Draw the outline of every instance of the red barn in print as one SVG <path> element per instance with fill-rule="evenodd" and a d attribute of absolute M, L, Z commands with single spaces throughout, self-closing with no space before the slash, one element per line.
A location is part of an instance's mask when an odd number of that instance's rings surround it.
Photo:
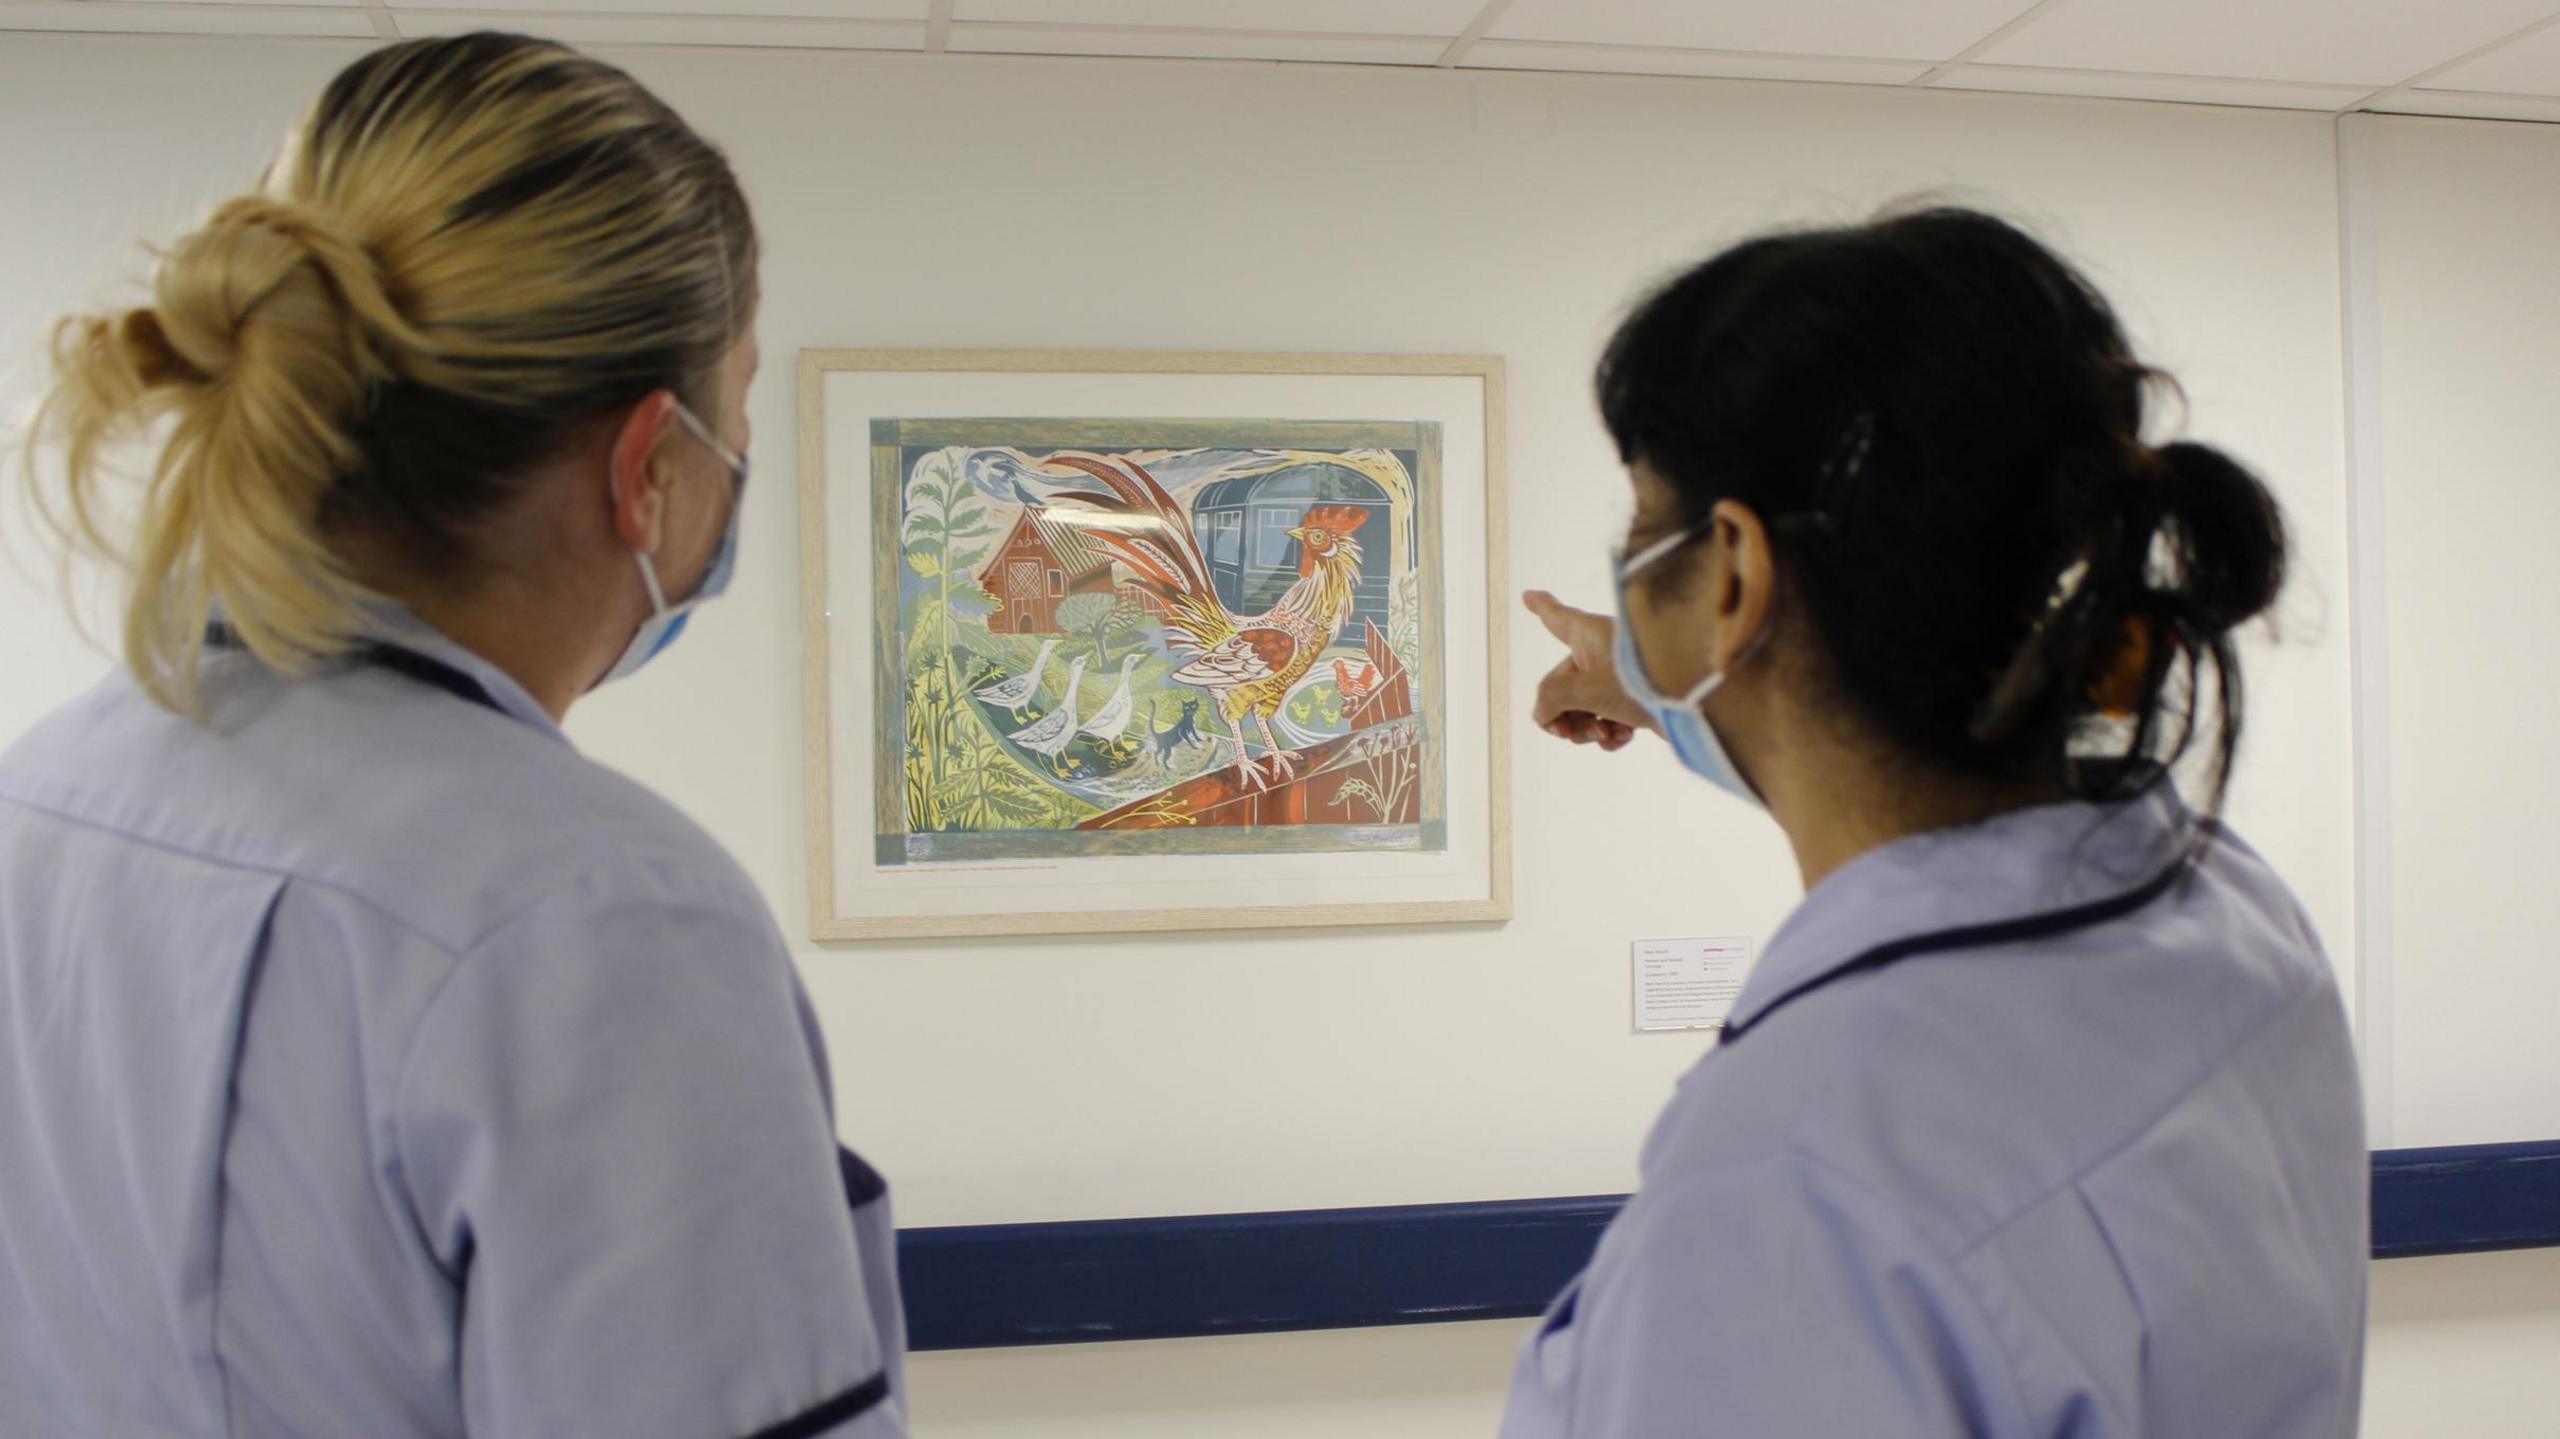
<path fill-rule="evenodd" d="M 1060 634 L 1055 612 L 1065 599 L 1077 594 L 1109 592 L 1113 586 L 1112 561 L 1071 524 L 1057 520 L 1043 507 L 1024 509 L 1013 528 L 977 573 L 977 581 L 999 606 L 986 620 L 988 630 L 1004 634 Z"/>

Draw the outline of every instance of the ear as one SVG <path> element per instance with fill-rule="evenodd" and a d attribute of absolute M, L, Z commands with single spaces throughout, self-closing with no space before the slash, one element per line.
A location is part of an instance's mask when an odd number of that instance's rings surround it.
<path fill-rule="evenodd" d="M 1758 643 L 1772 620 L 1776 585 L 1775 556 L 1766 527 L 1755 511 L 1737 501 L 1728 499 L 1717 502 L 1710 516 L 1715 563 L 1711 565 L 1712 607 L 1719 624 L 1710 659 L 1719 672 L 1732 668 L 1750 645 Z"/>
<path fill-rule="evenodd" d="M 614 432 L 608 458 L 613 527 L 624 542 L 637 553 L 655 554 L 663 535 L 666 483 L 663 473 L 652 463 L 659 444 L 674 421 L 675 396 L 666 389 L 651 392 L 631 408 Z"/>

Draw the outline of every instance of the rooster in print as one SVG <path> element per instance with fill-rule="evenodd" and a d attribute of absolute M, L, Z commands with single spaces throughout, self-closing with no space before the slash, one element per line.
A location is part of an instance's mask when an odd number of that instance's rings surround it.
<path fill-rule="evenodd" d="M 1298 542 L 1298 578 L 1270 610 L 1255 616 L 1236 616 L 1218 599 L 1186 514 L 1159 482 L 1135 461 L 1058 453 L 1044 464 L 1075 471 L 1100 485 L 1101 493 L 1072 488 L 1057 496 L 1094 510 L 1079 530 L 1133 573 L 1135 585 L 1161 613 L 1169 641 L 1186 660 L 1169 678 L 1207 692 L 1230 730 L 1237 767 L 1256 789 L 1295 773 L 1296 762 L 1283 750 L 1271 723 L 1288 695 L 1339 635 L 1352 612 L 1363 552 L 1353 535 L 1368 516 L 1359 506 L 1317 504 L 1288 535 Z M 1248 760 L 1244 724 L 1250 717 L 1266 752 L 1261 762 Z"/>

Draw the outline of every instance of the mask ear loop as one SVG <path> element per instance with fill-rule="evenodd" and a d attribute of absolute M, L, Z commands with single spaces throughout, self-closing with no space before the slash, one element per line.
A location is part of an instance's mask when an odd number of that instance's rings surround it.
<path fill-rule="evenodd" d="M 709 425 L 680 400 L 675 400 L 673 412 L 679 422 L 718 457 L 730 471 L 739 489 L 743 490 L 749 475 L 749 462 L 745 456 L 733 450 L 713 432 Z"/>
<path fill-rule="evenodd" d="M 663 615 L 669 608 L 651 558 L 648 554 L 634 550 L 634 557 L 644 581 L 644 586 L 651 604 L 651 618 Z"/>
<path fill-rule="evenodd" d="M 735 488 L 731 501 L 733 506 L 743 503 L 743 490 L 749 476 L 749 462 L 744 456 L 731 449 L 682 400 L 676 399 L 672 411 L 679 424 L 710 450 L 732 474 Z M 651 617 L 655 619 L 667 613 L 670 608 L 650 555 L 634 550 L 635 555 L 651 605 Z"/>

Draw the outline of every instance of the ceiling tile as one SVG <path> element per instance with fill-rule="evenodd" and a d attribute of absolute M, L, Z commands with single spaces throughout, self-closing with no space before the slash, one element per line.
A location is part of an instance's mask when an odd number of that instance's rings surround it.
<path fill-rule="evenodd" d="M 2552 95 L 2560 93 L 2560 24 L 2556 24 L 2483 56 L 2428 78 L 2428 87 L 2453 90 Z"/>
<path fill-rule="evenodd" d="M 1799 57 L 1718 51 L 1487 40 L 1466 51 L 1462 67 L 1590 73 L 1640 74 L 1898 85 L 1912 81 L 1933 67 L 1924 62 Z"/>
<path fill-rule="evenodd" d="M 954 22 L 947 45 L 954 52 L 1042 55 L 1074 55 L 1273 60 L 1414 65 L 1432 65 L 1446 49 L 1446 42 L 1436 38 L 1340 35 L 1298 35 L 1202 30 L 1120 30 L 1066 26 L 997 25 Z"/>
<path fill-rule="evenodd" d="M 845 21 L 903 21 L 921 25 L 926 17 L 929 0 L 385 0 L 392 10 L 466 10 L 496 14 L 532 11 L 572 16 L 581 19 L 628 15 L 776 16 Z"/>
<path fill-rule="evenodd" d="M 2375 110 L 2393 113 L 2474 118 L 2560 122 L 2560 97 L 2541 95 L 2493 94 L 2417 89 L 2403 92 L 2373 106 Z"/>
<path fill-rule="evenodd" d="M 1194 29 L 1242 29 L 1280 32 L 1366 34 L 1454 37 L 1466 28 L 1483 8 L 1483 0 L 957 0 L 953 17 L 959 21 L 1030 23 Z"/>
<path fill-rule="evenodd" d="M 264 8 L 224 5 L 119 5 L 97 0 L 7 0 L 0 4 L 0 31 L 16 30 L 197 35 L 249 34 L 254 35 L 377 38 L 369 17 L 357 11 L 307 5 Z"/>
<path fill-rule="evenodd" d="M 2393 85 L 2551 15 L 2552 0 L 2193 0 L 2061 0 L 1975 58 L 1997 64 L 2378 86 Z"/>
<path fill-rule="evenodd" d="M 1675 48 L 1925 60 L 1949 60 L 2027 9 L 2032 0 L 1762 0 L 1680 0 L 1514 0 L 1489 33 L 1494 38 Z"/>
<path fill-rule="evenodd" d="M 457 34 L 483 28 L 502 27 L 575 44 L 612 44 L 892 50 L 922 50 L 926 28 L 919 23 L 689 15 L 534 15 L 506 12 L 405 9 L 395 17 L 404 37 Z"/>
<path fill-rule="evenodd" d="M 2298 83 L 1966 64 L 1955 68 L 1931 83 L 1933 88 L 2144 100 L 2232 106 L 2335 111 L 2370 93 L 2370 87 L 2359 85 L 2319 85 Z"/>

